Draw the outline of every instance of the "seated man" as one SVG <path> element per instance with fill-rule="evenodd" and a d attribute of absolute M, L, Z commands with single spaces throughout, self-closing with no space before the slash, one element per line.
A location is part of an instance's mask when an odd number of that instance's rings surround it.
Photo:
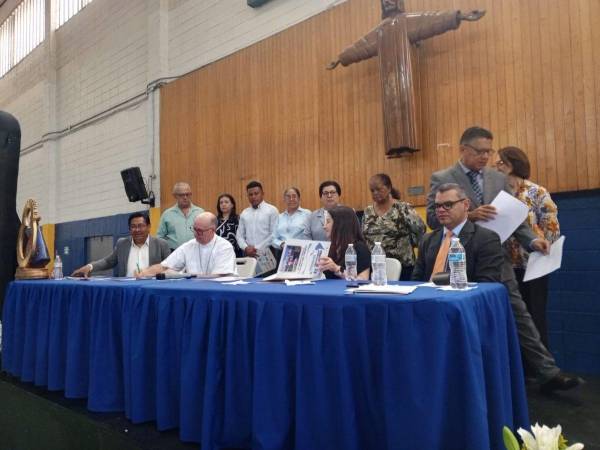
<path fill-rule="evenodd" d="M 188 241 L 179 247 L 163 261 L 144 270 L 136 275 L 140 277 L 151 276 L 171 270 L 179 272 L 184 271 L 190 274 L 205 275 L 236 274 L 236 258 L 234 249 L 229 241 L 215 234 L 217 223 L 217 217 L 208 211 L 198 215 L 194 220 L 193 229 L 196 238 Z"/>
<path fill-rule="evenodd" d="M 135 273 L 163 260 L 169 255 L 170 251 L 168 244 L 164 240 L 150 236 L 150 221 L 149 217 L 146 213 L 136 212 L 129 216 L 129 222 L 130 238 L 120 238 L 111 254 L 100 260 L 92 262 L 74 271 L 72 276 L 81 276 L 88 277 L 93 270 L 102 271 L 117 266 L 117 276 L 122 277 L 132 277 Z"/>
<path fill-rule="evenodd" d="M 432 275 L 438 272 L 448 271 L 447 262 L 448 251 L 451 237 L 458 236 L 466 254 L 467 280 L 473 282 L 501 282 L 501 274 L 504 258 L 499 236 L 494 232 L 468 221 L 469 201 L 464 191 L 458 184 L 447 183 L 439 186 L 436 194 L 434 202 L 436 217 L 443 227 L 424 236 L 419 248 L 419 255 L 412 276 L 412 280 L 429 281 Z"/>

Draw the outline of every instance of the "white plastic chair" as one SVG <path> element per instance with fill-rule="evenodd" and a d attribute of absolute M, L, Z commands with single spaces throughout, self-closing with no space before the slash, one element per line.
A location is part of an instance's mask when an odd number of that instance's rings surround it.
<path fill-rule="evenodd" d="M 257 259 L 250 257 L 241 257 L 236 259 L 236 264 L 238 275 L 241 277 L 246 277 L 250 278 L 254 277 L 257 264 Z"/>
<path fill-rule="evenodd" d="M 400 261 L 394 258 L 386 258 L 386 273 L 388 281 L 397 281 L 400 279 L 401 271 L 402 267 Z"/>

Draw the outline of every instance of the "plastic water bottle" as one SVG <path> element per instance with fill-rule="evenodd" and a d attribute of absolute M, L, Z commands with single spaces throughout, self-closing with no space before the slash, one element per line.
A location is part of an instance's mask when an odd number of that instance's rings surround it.
<path fill-rule="evenodd" d="M 378 286 L 383 286 L 387 284 L 386 263 L 386 255 L 382 247 L 380 242 L 375 242 L 375 245 L 371 253 L 372 275 L 372 283 Z"/>
<path fill-rule="evenodd" d="M 353 244 L 349 244 L 345 253 L 345 276 L 346 280 L 351 281 L 355 281 L 357 278 L 357 255 L 355 250 Z"/>
<path fill-rule="evenodd" d="M 465 289 L 467 285 L 466 258 L 465 251 L 458 237 L 452 237 L 448 255 L 448 262 L 450 270 L 450 284 L 452 288 L 459 289 Z"/>
<path fill-rule="evenodd" d="M 56 253 L 53 270 L 53 278 L 56 280 L 61 280 L 65 277 L 63 277 L 63 272 L 62 267 L 63 269 L 62 261 L 58 253 Z"/>

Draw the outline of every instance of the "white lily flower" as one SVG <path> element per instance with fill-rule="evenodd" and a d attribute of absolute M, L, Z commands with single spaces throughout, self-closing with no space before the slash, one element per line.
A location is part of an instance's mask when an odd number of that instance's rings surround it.
<path fill-rule="evenodd" d="M 531 427 L 533 435 L 524 429 L 519 429 L 518 432 L 526 446 L 527 450 L 558 450 L 558 443 L 562 430 L 560 425 L 551 429 L 545 425 L 541 426 L 537 423 Z"/>
<path fill-rule="evenodd" d="M 582 450 L 584 447 L 584 445 L 580 443 L 575 443 L 577 444 L 570 445 L 570 446 L 565 449 L 567 450 Z"/>

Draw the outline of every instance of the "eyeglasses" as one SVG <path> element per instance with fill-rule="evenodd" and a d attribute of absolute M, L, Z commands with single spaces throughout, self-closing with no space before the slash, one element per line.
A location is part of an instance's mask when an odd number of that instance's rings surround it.
<path fill-rule="evenodd" d="M 192 228 L 195 233 L 200 234 L 208 233 L 210 231 L 214 231 L 214 228 L 204 229 L 196 228 L 194 227 Z"/>
<path fill-rule="evenodd" d="M 192 195 L 192 193 L 190 192 L 188 193 L 175 193 L 173 194 L 177 197 L 191 197 Z"/>
<path fill-rule="evenodd" d="M 455 201 L 449 201 L 441 203 L 434 203 L 434 209 L 436 210 L 441 208 L 447 211 L 448 211 L 454 207 L 454 205 L 466 199 L 462 198 Z"/>
<path fill-rule="evenodd" d="M 475 152 L 477 156 L 481 156 L 483 155 L 490 156 L 494 154 L 496 150 L 492 149 L 479 149 L 469 144 L 462 144 L 466 147 L 468 147 L 471 149 Z"/>
<path fill-rule="evenodd" d="M 322 191 L 321 195 L 323 196 L 332 197 L 338 195 L 338 194 L 337 190 L 333 190 L 329 191 Z"/>
<path fill-rule="evenodd" d="M 131 230 L 142 230 L 146 228 L 148 226 L 145 224 L 138 224 L 134 225 L 130 225 L 129 228 Z"/>

